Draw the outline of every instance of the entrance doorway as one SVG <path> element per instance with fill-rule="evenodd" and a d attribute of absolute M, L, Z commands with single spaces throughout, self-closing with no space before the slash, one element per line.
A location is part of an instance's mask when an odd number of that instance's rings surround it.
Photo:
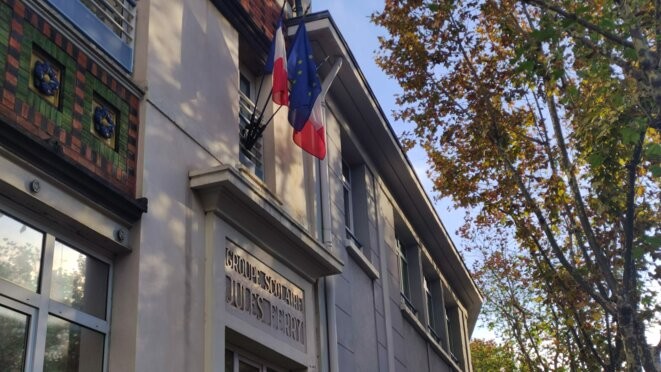
<path fill-rule="evenodd" d="M 225 350 L 225 372 L 287 372 L 287 370 L 276 366 L 244 351 L 236 348 L 231 347 Z"/>

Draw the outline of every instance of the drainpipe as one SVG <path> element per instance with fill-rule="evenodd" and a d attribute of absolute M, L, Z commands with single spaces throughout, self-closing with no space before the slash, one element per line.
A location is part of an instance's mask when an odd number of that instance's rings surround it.
<path fill-rule="evenodd" d="M 335 276 L 325 277 L 325 297 L 327 317 L 328 351 L 328 358 L 329 372 L 339 372 L 338 363 L 337 328 L 335 298 Z M 321 162 L 320 176 L 321 190 L 322 220 L 324 242 L 328 251 L 333 253 L 331 218 L 331 207 L 329 191 L 329 178 L 328 155 Z M 333 66 L 330 72 L 323 81 L 321 89 L 322 101 L 322 114 L 325 120 L 326 105 L 325 104 L 325 96 L 330 86 L 342 65 L 343 61 L 343 57 L 338 57 L 335 61 Z M 301 1 L 297 0 L 297 4 Z"/>

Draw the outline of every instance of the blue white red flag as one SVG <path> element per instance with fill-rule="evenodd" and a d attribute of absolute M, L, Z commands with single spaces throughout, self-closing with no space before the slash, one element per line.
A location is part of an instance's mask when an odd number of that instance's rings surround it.
<path fill-rule="evenodd" d="M 287 63 L 285 45 L 282 27 L 282 19 L 280 19 L 274 33 L 270 51 L 267 60 L 265 67 L 265 73 L 272 73 L 272 84 L 273 88 L 272 95 L 273 102 L 280 105 L 288 105 L 289 101 Z"/>
<path fill-rule="evenodd" d="M 303 127 L 301 131 L 294 131 L 293 136 L 293 141 L 305 151 L 321 160 L 325 159 L 326 151 L 325 126 L 325 119 L 322 108 L 322 102 L 325 95 L 319 94 L 313 106 L 312 112 L 308 120 Z"/>
<path fill-rule="evenodd" d="M 287 70 L 291 86 L 289 113 L 288 117 L 291 124 L 296 132 L 301 131 L 310 118 L 314 104 L 321 91 L 321 85 L 316 70 L 316 66 L 313 59 L 312 50 L 308 38 L 304 22 L 301 22 L 295 35 L 288 59 L 288 65 Z"/>

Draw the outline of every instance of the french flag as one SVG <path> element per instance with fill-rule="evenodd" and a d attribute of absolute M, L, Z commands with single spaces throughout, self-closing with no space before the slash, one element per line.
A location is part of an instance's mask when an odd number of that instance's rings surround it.
<path fill-rule="evenodd" d="M 282 19 L 280 19 L 274 34 L 270 50 L 265 67 L 265 73 L 272 73 L 272 83 L 273 87 L 272 96 L 273 102 L 279 105 L 289 105 L 288 81 L 287 66 L 287 61 L 284 37 L 282 27 Z"/>
<path fill-rule="evenodd" d="M 322 160 L 324 159 L 326 155 L 325 122 L 325 118 L 323 117 L 322 102 L 324 98 L 324 94 L 320 94 L 316 98 L 310 117 L 300 131 L 294 131 L 293 136 L 294 143 L 310 154 Z"/>

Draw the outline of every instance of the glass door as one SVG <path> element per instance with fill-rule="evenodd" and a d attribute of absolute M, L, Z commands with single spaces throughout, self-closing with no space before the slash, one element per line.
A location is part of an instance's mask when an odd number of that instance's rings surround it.
<path fill-rule="evenodd" d="M 286 370 L 275 366 L 243 351 L 239 351 L 233 348 L 230 348 L 225 350 L 225 372 L 286 372 Z"/>

